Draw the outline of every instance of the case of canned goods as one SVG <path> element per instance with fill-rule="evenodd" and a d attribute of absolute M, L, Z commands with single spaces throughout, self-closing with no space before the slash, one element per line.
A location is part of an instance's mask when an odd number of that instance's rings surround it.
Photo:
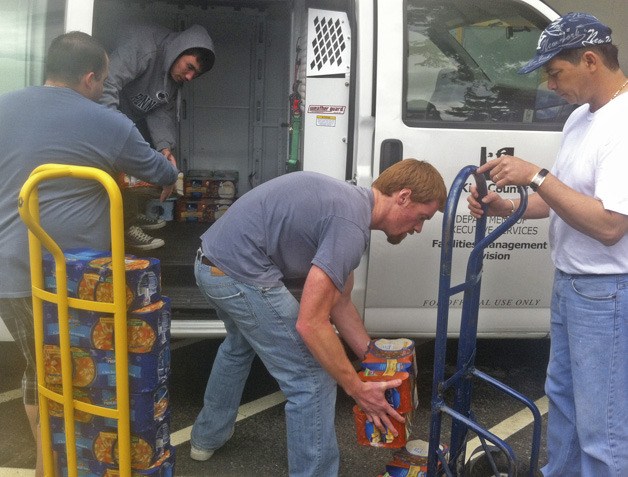
<path fill-rule="evenodd" d="M 105 302 L 113 302 L 113 282 L 110 253 L 86 248 L 65 250 L 68 296 L 92 301 Z M 161 291 L 160 263 L 158 259 L 152 258 L 139 258 L 128 255 L 125 259 L 126 279 L 126 295 L 127 309 L 132 310 L 144 307 L 159 300 Z M 43 256 L 44 282 L 46 290 L 56 293 L 56 275 L 54 259 L 49 253 Z"/>
<path fill-rule="evenodd" d="M 160 350 L 170 339 L 171 306 L 169 297 L 162 296 L 159 301 L 127 313 L 127 332 L 128 352 L 133 353 L 148 353 Z M 114 318 L 112 314 L 94 312 L 85 310 L 69 309 L 69 320 L 70 342 L 72 346 L 108 351 L 114 349 Z M 57 305 L 49 302 L 44 302 L 43 308 L 44 326 L 44 344 L 59 345 L 59 327 L 57 309 Z"/>
<path fill-rule="evenodd" d="M 111 351 L 104 351 L 85 348 L 71 347 L 73 370 L 73 386 L 81 388 L 111 388 L 116 387 L 115 353 Z M 140 393 L 156 389 L 160 385 L 166 383 L 170 370 L 170 346 L 164 346 L 155 352 L 144 354 L 128 354 L 128 363 L 129 388 L 132 393 Z M 47 385 L 60 385 L 62 381 L 60 348 L 55 345 L 43 345 L 45 381 Z"/>
<path fill-rule="evenodd" d="M 105 427 L 77 422 L 75 426 L 76 446 L 77 456 L 83 459 L 96 461 L 105 464 L 114 466 L 118 464 L 118 440 L 116 427 Z M 152 427 L 141 432 L 131 432 L 131 468 L 136 469 L 148 469 L 161 459 L 170 443 L 170 419 L 168 415 L 164 420 Z M 51 418 L 51 429 L 53 448 L 58 452 L 66 452 L 65 446 L 66 442 L 65 426 L 62 419 Z"/>
<path fill-rule="evenodd" d="M 129 393 L 130 407 L 130 424 L 132 432 L 139 432 L 153 427 L 163 421 L 169 409 L 169 393 L 168 386 L 164 384 L 153 390 L 141 393 Z M 117 398 L 115 389 L 79 388 L 73 387 L 73 399 L 102 407 L 117 408 Z M 94 415 L 87 412 L 75 410 L 75 422 L 88 423 L 102 427 L 116 427 L 116 419 Z M 62 404 L 51 400 L 49 404 L 49 413 L 52 418 L 62 418 L 64 414 Z M 53 391 L 61 394 L 61 385 L 48 385 L 47 387 Z"/>

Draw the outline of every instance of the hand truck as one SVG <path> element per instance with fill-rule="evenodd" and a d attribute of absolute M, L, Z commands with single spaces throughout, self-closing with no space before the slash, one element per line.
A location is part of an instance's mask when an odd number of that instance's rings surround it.
<path fill-rule="evenodd" d="M 131 477 L 131 449 L 128 368 L 126 286 L 124 240 L 124 230 L 122 214 L 122 199 L 119 187 L 109 174 L 97 168 L 56 164 L 46 164 L 38 167 L 32 172 L 20 191 L 18 202 L 20 216 L 28 228 L 36 355 L 40 418 L 44 472 L 47 477 L 55 475 L 49 419 L 49 405 L 51 400 L 63 405 L 68 471 L 68 477 L 76 477 L 78 473 L 74 416 L 76 410 L 117 420 L 118 425 L 117 432 L 119 475 L 123 477 Z M 109 194 L 110 208 L 113 288 L 113 302 L 97 302 L 68 297 L 65 257 L 61 249 L 40 225 L 38 186 L 41 181 L 66 177 L 97 180 Z M 68 307 L 114 314 L 116 388 L 117 408 L 101 407 L 73 399 L 73 380 Z M 58 313 L 62 379 L 62 393 L 53 392 L 46 387 L 43 348 L 43 301 L 56 302 Z M 55 261 L 56 293 L 45 291 L 42 262 L 42 245 L 51 253 Z"/>
<path fill-rule="evenodd" d="M 518 209 L 492 232 L 486 236 L 486 215 L 476 221 L 475 244 L 469 255 L 465 281 L 459 285 L 451 286 L 451 276 L 456 210 L 461 193 L 469 177 L 473 174 L 480 197 L 487 195 L 486 178 L 476 172 L 477 166 L 470 165 L 463 168 L 455 178 L 448 196 L 443 219 L 436 336 L 435 343 L 427 476 L 445 475 L 449 477 L 466 475 L 465 460 L 467 433 L 472 430 L 479 438 L 493 475 L 505 475 L 494 459 L 492 449 L 496 448 L 506 457 L 508 477 L 516 475 L 515 453 L 506 442 L 477 423 L 471 410 L 472 378 L 481 380 L 524 404 L 532 413 L 534 420 L 529 473 L 531 477 L 537 475 L 537 471 L 541 434 L 541 415 L 533 401 L 497 380 L 475 368 L 478 317 L 484 249 L 492 243 L 521 218 L 527 206 L 527 189 L 519 185 L 520 203 Z M 463 292 L 462 310 L 456 369 L 449 379 L 445 377 L 446 354 L 449 304 L 450 297 Z M 448 451 L 440 446 L 443 414 L 450 416 L 452 424 Z M 445 401 L 445 393 L 451 390 L 453 402 L 450 407 Z"/>

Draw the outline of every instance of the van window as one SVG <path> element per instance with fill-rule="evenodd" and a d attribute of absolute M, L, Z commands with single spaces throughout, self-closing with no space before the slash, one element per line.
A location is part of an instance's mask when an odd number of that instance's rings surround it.
<path fill-rule="evenodd" d="M 549 22 L 522 2 L 511 0 L 467 0 L 463 2 L 452 0 L 409 0 L 406 4 L 406 45 L 404 99 L 404 122 L 410 126 L 425 127 L 524 129 L 559 130 L 573 108 L 547 88 L 547 79 L 543 68 L 527 75 L 517 75 L 517 70 L 531 59 L 535 51 L 540 33 Z"/>
<path fill-rule="evenodd" d="M 2 40 L 0 44 L 0 94 L 31 85 L 41 85 L 43 82 L 45 53 L 51 39 L 63 32 L 65 0 L 33 0 L 29 1 L 11 0 L 3 0 L 0 5 L 0 36 Z"/>

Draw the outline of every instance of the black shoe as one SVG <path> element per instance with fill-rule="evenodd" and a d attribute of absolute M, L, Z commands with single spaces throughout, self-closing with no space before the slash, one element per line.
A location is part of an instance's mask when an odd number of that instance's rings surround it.
<path fill-rule="evenodd" d="M 158 219 L 153 219 L 143 214 L 138 214 L 135 219 L 135 225 L 140 227 L 143 230 L 156 230 L 165 227 L 166 223 L 163 219 L 157 218 Z"/>

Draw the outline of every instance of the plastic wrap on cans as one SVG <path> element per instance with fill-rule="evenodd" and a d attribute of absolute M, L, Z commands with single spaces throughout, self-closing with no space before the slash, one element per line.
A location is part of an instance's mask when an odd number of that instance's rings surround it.
<path fill-rule="evenodd" d="M 235 199 L 237 192 L 238 171 L 196 171 L 192 170 L 185 178 L 184 183 L 184 196 L 196 200 L 208 198 Z"/>
<path fill-rule="evenodd" d="M 73 386 L 81 388 L 111 388 L 116 387 L 115 353 L 111 351 L 104 351 L 86 348 L 71 347 L 73 370 Z M 128 354 L 128 363 L 129 387 L 131 392 L 140 393 L 154 390 L 160 385 L 166 383 L 170 372 L 170 346 L 164 346 L 156 352 L 143 354 Z M 62 381 L 60 348 L 55 345 L 43 345 L 45 381 L 47 385 L 60 385 Z"/>
<path fill-rule="evenodd" d="M 157 352 L 169 342 L 170 336 L 171 308 L 170 299 L 162 295 L 161 300 L 136 310 L 127 312 L 127 332 L 128 352 L 133 353 L 144 353 Z M 76 309 L 69 309 L 70 342 L 72 346 L 108 351 L 114 349 L 114 318 L 112 314 Z M 56 304 L 45 301 L 43 306 L 44 326 L 44 344 L 59 345 L 59 324 Z"/>
<path fill-rule="evenodd" d="M 75 426 L 76 446 L 77 456 L 83 459 L 96 461 L 106 465 L 115 466 L 119 464 L 117 427 L 103 427 L 77 422 Z M 137 433 L 131 432 L 131 468 L 136 469 L 148 469 L 153 466 L 161 459 L 170 444 L 170 420 L 168 415 L 162 422 L 149 429 Z M 59 419 L 51 419 L 52 448 L 58 452 L 65 452 L 66 438 L 63 420 Z"/>
<path fill-rule="evenodd" d="M 173 477 L 175 468 L 175 447 L 168 446 L 161 458 L 156 461 L 153 465 L 146 469 L 132 469 L 131 477 Z M 77 473 L 78 477 L 119 477 L 120 473 L 118 467 L 106 464 L 93 460 L 82 458 L 77 458 Z M 64 453 L 60 453 L 58 460 L 58 470 L 61 477 L 68 477 L 67 464 L 67 457 Z"/>
<path fill-rule="evenodd" d="M 428 442 L 421 440 L 411 440 L 401 449 L 393 454 L 393 459 L 386 466 L 386 473 L 391 477 L 425 477 L 427 474 L 427 466 L 429 446 Z M 440 449 L 446 453 L 445 447 L 441 444 Z"/>
<path fill-rule="evenodd" d="M 397 437 L 389 430 L 383 434 L 373 423 L 369 421 L 365 413 L 356 405 L 353 408 L 354 419 L 356 427 L 357 438 L 360 445 L 377 447 L 392 448 L 400 448 L 405 445 L 410 434 L 410 420 L 407 416 L 405 422 L 399 422 L 394 419 L 390 419 L 398 433 Z"/>
<path fill-rule="evenodd" d="M 175 219 L 180 222 L 214 222 L 224 214 L 233 203 L 233 199 L 204 199 L 196 200 L 183 197 L 177 200 L 175 207 Z"/>
<path fill-rule="evenodd" d="M 214 197 L 226 199 L 233 199 L 236 194 L 236 185 L 233 181 L 225 180 L 218 181 L 210 179 L 203 180 L 189 179 L 184 184 L 184 194 L 185 196 L 195 200 Z"/>
<path fill-rule="evenodd" d="M 141 393 L 129 393 L 130 407 L 130 423 L 132 432 L 141 432 L 157 425 L 163 421 L 169 409 L 169 393 L 168 386 L 164 384 L 153 390 Z M 117 398 L 115 389 L 81 388 L 73 387 L 73 399 L 98 406 L 112 408 L 117 408 Z M 113 427 L 117 425 L 115 419 L 103 417 L 75 409 L 75 422 L 89 423 L 95 426 L 104 427 Z M 52 418 L 63 418 L 63 405 L 50 399 L 49 404 L 49 413 Z M 59 385 L 46 385 L 49 389 L 60 394 L 63 388 Z"/>
<path fill-rule="evenodd" d="M 398 412 L 402 414 L 412 412 L 416 407 L 416 394 L 414 377 L 407 372 L 396 372 L 392 375 L 386 374 L 382 371 L 373 371 L 366 369 L 358 373 L 361 380 L 365 382 L 374 382 L 389 381 L 401 378 L 402 382 L 399 386 L 385 390 L 385 397 L 389 404 Z"/>
<path fill-rule="evenodd" d="M 113 302 L 113 282 L 111 266 L 111 253 L 84 248 L 65 250 L 64 255 L 66 259 L 68 296 L 92 301 L 105 302 Z M 161 285 L 160 263 L 158 259 L 152 258 L 139 258 L 128 255 L 125 259 L 126 277 L 126 295 L 127 309 L 132 310 L 146 306 L 160 299 Z M 51 254 L 45 254 L 43 260 L 45 290 L 56 292 L 55 262 Z"/>
<path fill-rule="evenodd" d="M 400 338 L 398 339 L 379 339 L 371 341 L 366 354 L 361 364 L 364 369 L 383 372 L 384 374 L 391 375 L 397 372 L 405 371 L 416 377 L 416 363 L 414 342 L 406 338 Z"/>

